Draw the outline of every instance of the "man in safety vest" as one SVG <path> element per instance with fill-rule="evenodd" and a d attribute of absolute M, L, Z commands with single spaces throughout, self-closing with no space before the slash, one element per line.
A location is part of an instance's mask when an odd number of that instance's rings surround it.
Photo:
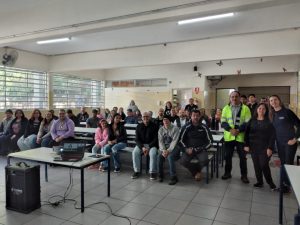
<path fill-rule="evenodd" d="M 240 102 L 240 93 L 237 91 L 233 91 L 230 95 L 230 103 L 223 108 L 222 112 L 221 123 L 221 127 L 224 128 L 225 153 L 225 173 L 222 177 L 222 180 L 231 179 L 232 161 L 233 154 L 235 147 L 240 159 L 241 179 L 243 183 L 249 183 L 247 176 L 247 170 L 246 153 L 243 149 L 244 145 L 244 132 L 246 127 L 246 123 L 251 119 L 251 113 L 248 107 Z"/>

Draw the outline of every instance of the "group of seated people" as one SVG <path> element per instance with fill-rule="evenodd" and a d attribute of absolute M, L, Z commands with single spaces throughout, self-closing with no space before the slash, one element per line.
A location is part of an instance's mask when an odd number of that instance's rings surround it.
<path fill-rule="evenodd" d="M 234 91 L 229 96 L 230 102 L 222 109 L 212 110 L 211 116 L 207 116 L 204 109 L 198 110 L 198 106 L 194 104 L 194 99 L 191 98 L 185 108 L 179 109 L 172 106 L 171 102 L 167 102 L 165 108 L 159 109 L 157 118 L 153 118 L 153 113 L 148 111 L 141 114 L 133 100 L 128 107 L 126 116 L 122 107 L 116 107 L 108 113 L 102 115 L 100 110 L 94 109 L 90 118 L 84 107 L 81 108 L 81 112 L 76 116 L 69 110 L 60 109 L 58 117 L 54 115 L 54 110 L 49 110 L 43 118 L 39 109 L 33 110 L 30 119 L 26 118 L 22 110 L 18 109 L 14 113 L 9 109 L 5 111 L 6 116 L 0 126 L 0 154 L 6 154 L 11 151 L 32 149 L 40 146 L 45 147 L 51 147 L 59 145 L 66 140 L 72 140 L 74 136 L 74 127 L 84 123 L 86 127 L 97 128 L 95 134 L 95 144 L 92 149 L 92 154 L 106 154 L 112 155 L 114 166 L 114 172 L 120 172 L 121 166 L 120 151 L 127 146 L 127 134 L 124 124 L 137 124 L 136 131 L 136 145 L 132 153 L 132 159 L 134 172 L 131 178 L 135 179 L 139 177 L 141 173 L 140 163 L 141 155 L 149 156 L 150 160 L 149 171 L 151 181 L 157 179 L 161 182 L 164 180 L 164 163 L 167 159 L 169 165 L 170 185 L 174 185 L 179 181 L 176 174 L 175 161 L 179 160 L 181 165 L 188 169 L 196 181 L 201 180 L 202 176 L 201 170 L 208 162 L 207 150 L 211 147 L 213 141 L 211 130 L 217 130 L 222 127 L 224 134 L 225 166 L 225 172 L 221 179 L 227 180 L 231 178 L 233 153 L 235 149 L 240 157 L 241 181 L 248 184 L 246 154 L 251 153 L 257 180 L 254 186 L 259 188 L 263 186 L 263 175 L 272 190 L 277 189 L 271 177 L 269 165 L 270 158 L 275 150 L 275 141 L 281 164 L 293 164 L 297 146 L 297 139 L 300 135 L 300 120 L 292 111 L 284 107 L 278 95 L 272 95 L 267 102 L 257 103 L 254 94 L 248 96 L 247 102 L 242 102 L 240 92 Z M 108 171 L 107 162 L 103 162 L 98 166 L 101 171 Z M 287 193 L 289 189 L 289 182 L 285 175 L 284 180 Z"/>

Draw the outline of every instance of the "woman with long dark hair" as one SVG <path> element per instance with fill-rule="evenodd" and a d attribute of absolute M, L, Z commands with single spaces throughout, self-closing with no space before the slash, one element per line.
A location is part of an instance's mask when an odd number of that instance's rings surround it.
<path fill-rule="evenodd" d="M 245 145 L 244 150 L 251 153 L 252 158 L 254 166 L 257 182 L 253 186 L 259 188 L 263 187 L 263 174 L 266 181 L 270 186 L 271 190 L 275 190 L 276 186 L 273 181 L 269 165 L 269 161 L 273 151 L 275 143 L 275 129 L 268 117 L 268 109 L 266 104 L 260 103 L 256 108 L 254 112 L 253 116 L 247 125 L 245 133 Z"/>
<path fill-rule="evenodd" d="M 23 111 L 21 109 L 17 109 L 15 112 L 15 117 L 10 124 L 9 128 L 5 134 L 1 136 L 0 141 L 0 153 L 2 154 L 6 154 L 12 151 L 18 151 L 19 149 L 18 145 L 17 144 L 18 139 L 24 134 L 26 126 L 27 126 L 28 120 L 25 116 Z"/>
<path fill-rule="evenodd" d="M 120 164 L 119 151 L 126 147 L 127 145 L 127 136 L 126 131 L 124 125 L 120 122 L 121 120 L 121 115 L 119 114 L 115 114 L 111 123 L 108 128 L 108 143 L 104 148 L 104 152 L 107 156 L 111 153 L 112 153 L 114 164 L 115 169 L 114 172 L 120 172 Z M 103 171 L 106 171 L 108 166 L 106 161 L 102 163 L 103 169 Z"/>
<path fill-rule="evenodd" d="M 52 140 L 51 133 L 51 128 L 54 121 L 53 115 L 50 110 L 46 114 L 45 118 L 42 121 L 40 125 L 39 130 L 37 137 L 36 142 L 37 145 L 41 145 L 43 147 L 49 147 Z"/>
<path fill-rule="evenodd" d="M 276 132 L 276 145 L 278 150 L 278 154 L 282 165 L 287 164 L 294 165 L 294 159 L 297 149 L 297 140 L 300 135 L 300 119 L 296 116 L 294 112 L 289 109 L 285 108 L 279 96 L 273 95 L 269 98 L 270 106 L 270 118 L 275 128 Z M 283 179 L 284 185 L 283 192 L 290 192 L 290 183 L 285 173 Z"/>
<path fill-rule="evenodd" d="M 39 129 L 41 122 L 43 119 L 41 113 L 41 111 L 37 109 L 34 109 L 29 120 L 28 121 L 24 134 L 17 142 L 18 145 L 21 151 L 26 150 L 28 150 L 36 147 L 36 139 Z"/>

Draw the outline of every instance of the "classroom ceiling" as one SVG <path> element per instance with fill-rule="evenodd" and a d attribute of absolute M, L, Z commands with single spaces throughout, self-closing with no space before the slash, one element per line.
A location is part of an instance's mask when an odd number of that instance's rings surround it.
<path fill-rule="evenodd" d="M 8 46 L 14 48 L 47 55 L 56 55 L 117 49 L 173 43 L 240 35 L 252 33 L 259 33 L 290 29 L 298 29 L 300 25 L 300 0 L 193 0 L 153 0 L 149 1 L 133 0 L 51 0 L 30 0 L 22 1 L 10 0 L 2 3 L 0 9 L 0 47 Z M 177 25 L 178 20 L 217 14 L 235 12 L 235 17 L 182 26 Z M 60 37 L 72 37 L 71 42 L 43 45 L 37 45 L 36 41 Z"/>

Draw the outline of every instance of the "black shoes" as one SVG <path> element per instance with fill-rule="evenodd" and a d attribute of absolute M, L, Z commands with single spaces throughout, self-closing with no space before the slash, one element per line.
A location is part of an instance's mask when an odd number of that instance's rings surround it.
<path fill-rule="evenodd" d="M 133 179 L 137 179 L 140 175 L 140 173 L 138 172 L 134 172 L 131 177 Z"/>
<path fill-rule="evenodd" d="M 157 174 L 155 173 L 150 173 L 150 180 L 156 180 L 157 178 Z"/>
<path fill-rule="evenodd" d="M 253 185 L 255 188 L 262 188 L 263 187 L 263 183 L 258 182 Z M 276 186 L 275 185 L 275 187 L 276 187 Z"/>
<path fill-rule="evenodd" d="M 225 173 L 221 178 L 222 180 L 226 180 L 232 178 L 231 174 L 227 174 Z"/>
<path fill-rule="evenodd" d="M 171 178 L 169 182 L 169 185 L 174 185 L 178 182 L 178 178 L 175 176 L 171 177 Z"/>
<path fill-rule="evenodd" d="M 249 184 L 249 180 L 248 180 L 247 176 L 242 176 L 241 179 L 243 183 L 248 184 Z"/>
<path fill-rule="evenodd" d="M 163 176 L 159 176 L 158 179 L 159 182 L 163 182 Z"/>

